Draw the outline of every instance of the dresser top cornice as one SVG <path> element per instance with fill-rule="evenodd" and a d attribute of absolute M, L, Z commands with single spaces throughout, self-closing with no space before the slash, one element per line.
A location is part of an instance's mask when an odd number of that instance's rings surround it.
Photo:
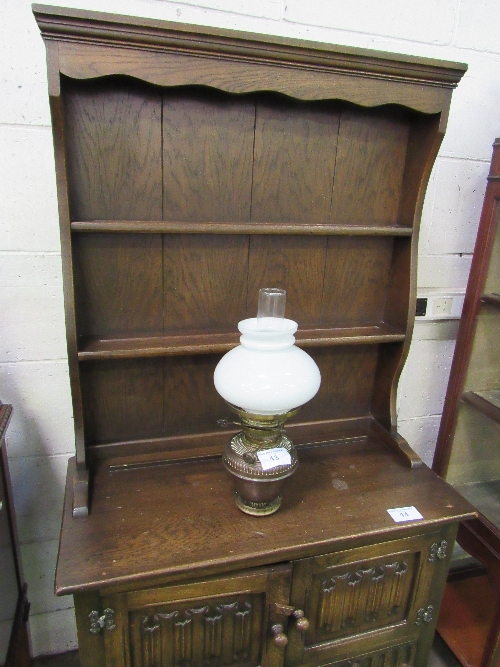
<path fill-rule="evenodd" d="M 33 10 L 43 37 L 47 44 L 55 42 L 67 48 L 89 47 L 96 49 L 107 47 L 131 49 L 168 54 L 260 65 L 266 64 L 270 66 L 370 78 L 378 80 L 453 89 L 460 80 L 467 68 L 466 64 L 426 58 L 282 37 L 165 21 L 33 4 Z M 70 52 L 60 49 L 61 72 L 77 78 L 92 77 L 91 73 L 78 72 L 66 62 Z M 314 100 L 314 95 L 309 92 L 296 96 Z M 423 108 L 418 108 L 422 111 L 433 112 Z M 366 106 L 374 105 L 367 100 Z M 100 76 L 96 70 L 93 76 Z M 159 78 L 155 83 L 163 83 Z"/>

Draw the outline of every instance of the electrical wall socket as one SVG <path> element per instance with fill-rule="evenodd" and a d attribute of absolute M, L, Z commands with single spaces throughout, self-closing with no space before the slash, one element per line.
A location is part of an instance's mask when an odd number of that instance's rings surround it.
<path fill-rule="evenodd" d="M 459 292 L 446 292 L 446 293 L 429 290 L 421 290 L 418 294 L 416 321 L 434 321 L 448 319 L 460 319 L 465 295 L 465 291 Z"/>
<path fill-rule="evenodd" d="M 432 301 L 432 316 L 451 316 L 453 307 L 453 303 L 454 301 L 453 297 L 435 297 Z"/>

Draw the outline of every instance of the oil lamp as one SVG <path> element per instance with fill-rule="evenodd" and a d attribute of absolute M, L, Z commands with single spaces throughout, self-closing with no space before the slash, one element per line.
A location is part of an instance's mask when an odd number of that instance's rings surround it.
<path fill-rule="evenodd" d="M 237 506 L 244 512 L 255 516 L 273 514 L 281 504 L 281 491 L 286 478 L 293 474 L 298 464 L 296 449 L 284 431 L 284 422 L 316 394 L 320 386 L 321 378 L 317 365 L 308 354 L 294 345 L 297 323 L 285 318 L 286 291 L 275 288 L 264 288 L 259 291 L 258 317 L 239 321 L 240 344 L 223 356 L 215 370 L 214 377 L 215 388 L 241 420 L 242 430 L 227 443 L 223 456 L 223 464 L 235 479 L 235 498 Z"/>

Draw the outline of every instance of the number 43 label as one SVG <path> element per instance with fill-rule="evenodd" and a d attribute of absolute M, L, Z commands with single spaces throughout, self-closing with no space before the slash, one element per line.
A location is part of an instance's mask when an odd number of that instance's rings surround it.
<path fill-rule="evenodd" d="M 410 521 L 416 520 L 423 519 L 423 517 L 414 506 L 409 506 L 411 507 L 406 507 L 390 509 L 387 510 L 395 522 L 399 522 Z"/>
<path fill-rule="evenodd" d="M 284 465 L 291 465 L 291 454 L 284 448 L 271 448 L 273 449 L 262 450 L 257 452 L 257 456 L 262 466 L 262 470 L 267 470 Z"/>

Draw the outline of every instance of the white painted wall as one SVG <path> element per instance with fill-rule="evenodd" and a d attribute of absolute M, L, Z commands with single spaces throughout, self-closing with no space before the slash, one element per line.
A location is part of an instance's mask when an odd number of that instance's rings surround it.
<path fill-rule="evenodd" d="M 21 541 L 22 557 L 31 603 L 31 635 L 34 655 L 61 652 L 77 646 L 71 597 L 55 598 L 52 591 L 67 457 L 73 454 L 74 442 L 65 344 L 59 238 L 44 49 L 28 0 L 0 0 L 0 313 L 0 400 L 14 404 L 14 417 L 9 432 L 8 448 Z M 453 97 L 448 130 L 433 173 L 423 212 L 418 281 L 420 288 L 465 289 L 494 138 L 500 135 L 500 2 L 496 0 L 251 0 L 56 0 L 53 4 L 273 34 L 465 62 L 470 68 Z M 399 429 L 428 463 L 432 458 L 454 346 L 455 329 L 447 324 L 417 324 L 409 359 L 402 376 L 399 394 Z"/>

